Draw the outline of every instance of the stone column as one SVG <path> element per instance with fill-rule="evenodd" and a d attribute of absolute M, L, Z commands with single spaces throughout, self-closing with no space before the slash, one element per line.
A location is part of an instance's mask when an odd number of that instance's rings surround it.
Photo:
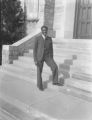
<path fill-rule="evenodd" d="M 65 16 L 64 29 L 64 38 L 73 38 L 74 26 L 75 16 L 75 12 L 76 0 L 66 0 L 66 5 L 65 12 Z"/>
<path fill-rule="evenodd" d="M 66 0 L 56 0 L 55 3 L 55 9 L 54 22 L 54 28 L 56 31 L 56 37 L 59 37 L 64 38 L 64 29 L 65 25 L 64 27 L 65 16 L 65 12 Z"/>
<path fill-rule="evenodd" d="M 55 3 L 55 8 L 54 23 L 54 28 L 56 31 L 56 37 L 63 38 L 73 38 L 73 34 L 74 24 L 75 10 L 76 0 L 56 0 Z"/>
<path fill-rule="evenodd" d="M 48 32 L 49 36 L 54 37 L 55 37 L 55 32 L 53 28 L 54 22 L 55 6 L 55 0 L 45 0 L 44 13 L 44 25 L 48 26 L 49 30 Z"/>

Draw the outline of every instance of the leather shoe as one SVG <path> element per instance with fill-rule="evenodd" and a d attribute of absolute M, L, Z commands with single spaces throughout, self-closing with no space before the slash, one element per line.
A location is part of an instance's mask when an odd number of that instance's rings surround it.
<path fill-rule="evenodd" d="M 58 82 L 59 83 L 53 83 L 53 85 L 62 86 L 62 84 Z"/>
<path fill-rule="evenodd" d="M 41 91 L 44 91 L 43 87 L 42 87 L 38 89 Z"/>

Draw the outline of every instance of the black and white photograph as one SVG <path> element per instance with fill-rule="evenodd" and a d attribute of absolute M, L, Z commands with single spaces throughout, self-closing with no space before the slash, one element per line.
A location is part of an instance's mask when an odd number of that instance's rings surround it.
<path fill-rule="evenodd" d="M 0 120 L 92 120 L 92 0 L 0 0 L 0 63 Z"/>

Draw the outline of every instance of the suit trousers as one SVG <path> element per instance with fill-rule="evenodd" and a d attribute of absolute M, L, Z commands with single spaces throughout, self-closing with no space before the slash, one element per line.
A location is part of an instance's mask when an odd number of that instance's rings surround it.
<path fill-rule="evenodd" d="M 42 82 L 42 74 L 43 66 L 44 62 L 50 67 L 52 72 L 53 80 L 52 82 L 55 83 L 59 82 L 58 81 L 58 68 L 53 58 L 49 57 L 44 57 L 44 59 L 42 61 L 38 63 L 37 68 L 37 85 L 40 89 L 41 88 L 43 87 Z"/>
<path fill-rule="evenodd" d="M 0 45 L 0 65 L 2 65 L 2 45 Z"/>

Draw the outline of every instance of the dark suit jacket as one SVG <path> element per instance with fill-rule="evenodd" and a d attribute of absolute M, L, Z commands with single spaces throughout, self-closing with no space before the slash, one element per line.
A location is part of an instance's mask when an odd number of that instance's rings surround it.
<path fill-rule="evenodd" d="M 53 59 L 53 49 L 52 38 L 48 36 L 47 36 L 45 41 L 42 36 L 43 35 L 38 35 L 40 36 L 36 37 L 34 45 L 33 53 L 34 59 L 35 62 L 39 62 L 42 61 L 44 53 L 44 45 L 48 50 L 49 57 L 52 57 Z"/>

